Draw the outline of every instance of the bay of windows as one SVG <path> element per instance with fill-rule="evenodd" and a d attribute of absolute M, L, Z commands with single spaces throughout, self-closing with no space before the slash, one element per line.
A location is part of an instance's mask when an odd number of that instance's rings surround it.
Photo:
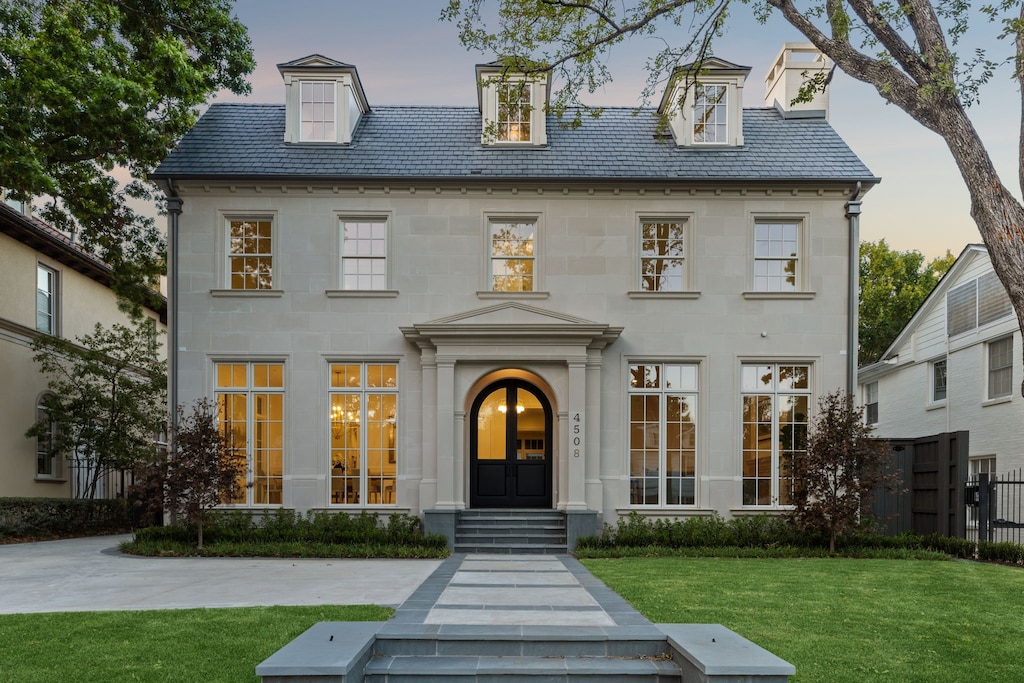
<path fill-rule="evenodd" d="M 228 264 L 230 289 L 248 291 L 273 289 L 273 252 L 272 221 L 268 219 L 230 219 L 228 223 Z"/>
<path fill-rule="evenodd" d="M 341 258 L 342 288 L 346 290 L 387 290 L 387 222 L 380 220 L 342 220 L 341 226 L 342 254 Z"/>
<path fill-rule="evenodd" d="M 237 497 L 224 503 L 244 505 L 278 505 L 282 504 L 283 484 L 284 369 L 283 363 L 218 363 L 215 368 L 218 417 L 221 430 L 228 436 L 237 457 L 244 458 L 246 464 L 244 481 L 240 478 Z"/>
<path fill-rule="evenodd" d="M 800 223 L 792 221 L 757 221 L 754 226 L 754 258 L 753 289 L 757 292 L 795 292 L 798 287 L 799 234 Z"/>
<path fill-rule="evenodd" d="M 629 410 L 630 504 L 638 506 L 695 505 L 696 419 L 698 392 L 698 366 L 694 364 L 649 363 L 629 365 Z"/>
<path fill-rule="evenodd" d="M 333 363 L 329 365 L 330 378 L 329 401 L 330 449 L 330 502 L 338 505 L 395 504 L 397 463 L 397 440 L 398 373 L 396 364 L 364 363 Z"/>
<path fill-rule="evenodd" d="M 793 479 L 790 464 L 793 454 L 806 449 L 810 398 L 810 365 L 772 363 L 768 364 L 743 364 L 741 378 L 742 406 L 742 504 L 750 506 L 782 506 L 789 505 L 793 487 Z"/>
<path fill-rule="evenodd" d="M 685 267 L 685 221 L 643 221 L 641 227 L 640 287 L 643 291 L 680 292 L 686 288 Z"/>
<path fill-rule="evenodd" d="M 491 222 L 489 227 L 490 237 L 490 254 L 491 290 L 498 292 L 529 292 L 535 290 L 535 252 L 536 222 Z"/>

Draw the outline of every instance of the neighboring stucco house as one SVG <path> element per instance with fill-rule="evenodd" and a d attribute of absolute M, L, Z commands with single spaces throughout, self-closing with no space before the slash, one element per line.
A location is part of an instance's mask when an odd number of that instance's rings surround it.
<path fill-rule="evenodd" d="M 115 323 L 128 324 L 129 320 L 117 305 L 117 299 L 111 289 L 111 271 L 108 265 L 76 244 L 66 235 L 33 217 L 30 204 L 8 200 L 0 203 L 0 376 L 4 381 L 3 398 L 0 402 L 0 496 L 69 497 L 76 493 L 76 471 L 66 459 L 46 456 L 44 445 L 25 437 L 26 430 L 46 413 L 40 402 L 48 390 L 47 380 L 33 360 L 32 341 L 41 334 L 58 335 L 70 339 L 92 333 L 97 322 L 107 327 Z M 166 310 L 145 312 L 153 319 L 156 330 L 165 330 Z M 100 495 L 116 495 L 120 485 L 120 480 L 110 482 Z"/>
<path fill-rule="evenodd" d="M 993 270 L 986 248 L 975 243 L 967 247 L 878 361 L 859 370 L 860 397 L 866 408 L 867 419 L 880 437 L 913 438 L 946 432 L 969 431 L 969 474 L 975 475 L 982 472 L 1003 473 L 1024 467 L 1024 451 L 1021 447 L 1020 423 L 1024 416 L 1024 406 L 1020 394 L 1022 371 L 1020 330 L 1009 299 Z"/>
<path fill-rule="evenodd" d="M 213 104 L 153 175 L 170 198 L 172 261 L 173 380 L 177 403 L 216 396 L 225 425 L 248 451 L 250 489 L 234 504 L 256 508 L 400 511 L 444 517 L 468 508 L 549 508 L 608 523 L 629 512 L 667 516 L 777 512 L 787 502 L 786 453 L 801 446 L 818 395 L 851 384 L 849 315 L 852 231 L 860 195 L 878 181 L 827 123 L 827 95 L 800 107 L 788 106 L 806 72 L 829 67 L 823 57 L 793 61 L 805 45 L 786 45 L 769 75 L 767 107 L 741 109 L 748 69 L 713 58 L 677 108 L 678 90 L 667 92 L 660 107 L 670 124 L 662 130 L 654 109 L 611 108 L 569 130 L 544 113 L 546 78 L 506 74 L 493 64 L 477 66 L 478 106 L 371 106 L 354 66 L 316 55 L 279 65 L 285 84 L 284 104 Z"/>

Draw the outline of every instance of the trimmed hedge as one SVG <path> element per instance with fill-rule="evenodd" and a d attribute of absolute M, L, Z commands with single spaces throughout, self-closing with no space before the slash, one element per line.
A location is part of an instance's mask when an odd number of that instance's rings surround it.
<path fill-rule="evenodd" d="M 56 538 L 121 533 L 131 530 L 131 512 L 126 501 L 121 499 L 20 498 L 0 498 L 0 540 Z"/>
<path fill-rule="evenodd" d="M 401 513 L 389 515 L 383 523 L 376 513 L 361 512 L 358 516 L 342 513 L 312 512 L 302 515 L 288 509 L 279 509 L 258 517 L 248 511 L 216 511 L 208 515 L 203 528 L 204 546 L 228 545 L 247 546 L 298 543 L 324 545 L 402 546 L 415 548 L 436 549 L 447 548 L 447 541 L 443 536 L 423 534 L 419 517 Z M 140 546 L 157 543 L 195 546 L 197 534 L 194 524 L 164 527 L 150 527 L 136 531 L 135 542 Z"/>

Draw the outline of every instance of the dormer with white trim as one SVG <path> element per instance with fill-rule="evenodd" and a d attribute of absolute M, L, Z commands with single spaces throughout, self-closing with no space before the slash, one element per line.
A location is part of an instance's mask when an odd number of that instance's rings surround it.
<path fill-rule="evenodd" d="M 277 65 L 286 86 L 286 114 L 285 143 L 346 144 L 351 142 L 353 132 L 361 117 L 370 110 L 355 66 L 336 61 L 318 54 L 314 54 L 303 58 Z"/>
<path fill-rule="evenodd" d="M 663 96 L 658 111 L 659 115 L 666 117 L 677 145 L 689 147 L 737 147 L 743 145 L 742 115 L 743 89 L 745 81 L 751 69 L 714 57 L 710 57 L 697 64 L 684 65 L 677 70 Z"/>
<path fill-rule="evenodd" d="M 824 79 L 827 87 L 827 77 L 832 68 L 832 61 L 822 53 L 811 43 L 786 42 L 779 52 L 765 78 L 766 89 L 765 104 L 770 107 L 775 107 L 785 117 L 823 118 L 828 119 L 829 97 L 827 88 L 816 90 L 811 101 L 794 103 L 804 84 L 816 77 Z"/>
<path fill-rule="evenodd" d="M 500 62 L 476 65 L 478 101 L 482 124 L 481 143 L 487 146 L 500 147 L 533 147 L 546 145 L 546 110 L 550 89 L 550 77 L 545 73 L 528 74 L 512 72 Z"/>

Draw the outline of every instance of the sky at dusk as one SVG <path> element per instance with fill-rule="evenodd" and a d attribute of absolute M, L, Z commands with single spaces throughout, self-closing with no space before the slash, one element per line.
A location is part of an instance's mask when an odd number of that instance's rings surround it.
<path fill-rule="evenodd" d="M 446 0 L 237 0 L 236 16 L 248 27 L 258 67 L 251 77 L 253 92 L 244 101 L 282 103 L 285 89 L 275 65 L 314 53 L 356 65 L 371 105 L 412 104 L 448 104 L 466 106 L 476 105 L 474 65 L 496 57 L 468 51 L 460 45 L 455 25 L 437 20 Z M 831 85 L 830 123 L 882 182 L 865 197 L 861 222 L 861 239 L 874 240 L 884 237 L 894 249 L 918 249 L 930 258 L 944 254 L 947 249 L 956 254 L 968 243 L 982 241 L 969 214 L 969 201 L 963 182 L 942 140 L 893 105 L 887 105 L 872 88 L 838 72 Z M 764 106 L 764 76 L 783 43 L 805 40 L 778 17 L 758 25 L 746 5 L 736 4 L 728 33 L 715 46 L 717 56 L 752 68 L 745 90 L 745 106 Z M 1008 188 L 1017 189 L 1016 166 L 1020 95 L 1007 67 L 981 93 L 981 103 L 969 112 Z M 659 48 L 654 39 L 644 37 L 617 46 L 609 62 L 615 81 L 583 101 L 603 106 L 636 106 L 645 83 L 644 60 Z M 980 19 L 967 38 L 970 47 L 988 44 L 1006 52 L 1010 46 L 996 42 L 997 29 Z M 239 100 L 228 92 L 217 101 Z"/>

